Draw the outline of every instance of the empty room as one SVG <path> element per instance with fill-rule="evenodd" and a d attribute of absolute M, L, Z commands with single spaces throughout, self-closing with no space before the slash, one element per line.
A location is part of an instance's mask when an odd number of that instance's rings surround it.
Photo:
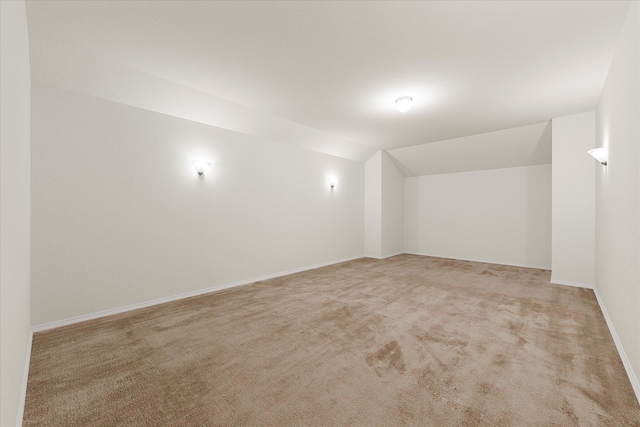
<path fill-rule="evenodd" d="M 629 1 L 2 1 L 1 5 L 1 289 L 0 426 L 640 426 L 640 3 Z"/>

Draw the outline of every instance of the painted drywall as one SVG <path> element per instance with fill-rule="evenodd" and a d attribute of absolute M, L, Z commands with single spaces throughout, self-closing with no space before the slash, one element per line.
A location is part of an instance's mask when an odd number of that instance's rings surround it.
<path fill-rule="evenodd" d="M 324 153 L 362 161 L 375 152 L 375 149 L 338 138 L 308 126 L 275 116 L 181 84 L 96 56 L 94 50 L 73 59 L 61 56 L 49 49 L 37 51 L 34 67 L 41 71 L 34 76 L 34 82 L 46 86 L 53 86 L 177 117 L 256 137 L 269 139 Z M 56 74 L 51 72 L 64 63 L 65 72 L 55 78 Z M 68 52 L 70 47 L 64 43 L 60 48 Z"/>
<path fill-rule="evenodd" d="M 375 258 L 384 258 L 402 253 L 404 246 L 403 240 L 404 202 L 403 177 L 388 154 L 383 151 L 378 151 L 365 164 L 365 256 Z"/>
<path fill-rule="evenodd" d="M 174 98 L 148 81 L 152 75 L 237 103 L 202 112 L 217 121 L 220 116 L 270 129 L 274 121 L 253 122 L 251 114 L 229 114 L 238 104 L 302 123 L 317 131 L 319 146 L 341 139 L 340 144 L 329 144 L 345 152 L 346 140 L 385 150 L 540 122 L 595 107 L 628 5 L 623 1 L 385 1 L 374 2 L 310 1 L 29 1 L 27 6 L 34 54 L 33 75 L 65 88 L 115 100 L 136 98 L 170 108 Z M 393 100 L 408 94 L 414 97 L 412 113 L 399 116 Z M 194 105 L 184 101 L 181 90 L 176 92 L 175 107 L 196 110 L 203 104 Z M 289 134 L 289 126 L 277 127 Z"/>
<path fill-rule="evenodd" d="M 28 370 L 28 361 L 30 337 L 30 119 L 30 77 L 28 35 L 24 1 L 1 2 L 0 3 L 0 41 L 1 45 L 0 70 L 0 142 L 0 276 L 0 385 L 0 426 L 21 425 L 24 387 Z"/>
<path fill-rule="evenodd" d="M 404 177 L 397 168 L 387 152 L 382 151 L 381 154 L 381 168 L 382 172 L 381 189 L 382 194 L 381 221 L 381 252 L 383 258 L 399 254 L 404 252 Z"/>
<path fill-rule="evenodd" d="M 365 235 L 365 256 L 375 258 L 382 258 L 382 156 L 382 152 L 378 150 L 365 164 L 365 209 L 364 213 Z"/>
<path fill-rule="evenodd" d="M 593 287 L 595 280 L 595 191 L 594 184 L 596 167 L 602 167 L 586 152 L 595 147 L 595 111 L 553 119 L 552 124 L 553 153 L 552 174 L 552 273 L 551 282 L 556 283 L 589 287 Z"/>
<path fill-rule="evenodd" d="M 637 381 L 640 377 L 640 176 L 640 133 L 638 117 L 640 117 L 640 81 L 639 2 L 632 2 L 607 77 L 596 112 L 596 146 L 607 147 L 609 152 L 608 166 L 596 168 L 596 287 L 635 376 L 636 380 L 636 394 L 640 400 L 640 389 Z"/>
<path fill-rule="evenodd" d="M 364 164 L 356 162 L 80 94 L 36 85 L 32 86 L 32 323 L 38 325 L 96 312 L 320 264 L 361 256 L 364 252 Z M 199 178 L 189 161 L 201 157 L 213 165 Z M 332 191 L 328 183 L 332 178 L 339 182 Z"/>
<path fill-rule="evenodd" d="M 391 150 L 389 153 L 404 176 L 421 176 L 494 169 L 545 164 L 551 163 L 551 122 L 545 122 L 535 124 L 425 144 Z"/>
<path fill-rule="evenodd" d="M 404 206 L 405 210 L 404 234 L 405 252 L 426 255 L 541 268 L 551 268 L 551 165 L 532 166 L 405 178 Z"/>

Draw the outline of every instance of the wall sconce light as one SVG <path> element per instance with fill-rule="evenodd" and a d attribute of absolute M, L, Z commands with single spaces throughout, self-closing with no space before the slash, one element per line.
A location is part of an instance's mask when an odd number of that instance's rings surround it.
<path fill-rule="evenodd" d="M 333 190 L 336 185 L 336 181 L 335 180 L 331 180 L 329 183 L 331 190 Z"/>
<path fill-rule="evenodd" d="M 409 96 L 405 96 L 399 98 L 395 101 L 397 109 L 399 112 L 404 113 L 410 110 L 412 105 L 412 100 L 413 98 Z"/>
<path fill-rule="evenodd" d="M 194 168 L 197 172 L 199 176 L 202 176 L 207 169 L 208 169 L 211 164 L 211 163 L 208 162 L 203 160 L 196 160 L 191 162 Z"/>
<path fill-rule="evenodd" d="M 606 166 L 608 163 L 608 152 L 607 148 L 603 147 L 594 149 L 588 151 L 588 153 L 601 163 L 601 164 Z"/>

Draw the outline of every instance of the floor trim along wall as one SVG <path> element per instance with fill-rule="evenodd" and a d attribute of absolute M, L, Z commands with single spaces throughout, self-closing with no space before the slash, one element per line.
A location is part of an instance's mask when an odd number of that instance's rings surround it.
<path fill-rule="evenodd" d="M 609 329 L 626 371 L 639 404 L 640 404 L 640 383 L 634 372 L 630 362 L 621 343 L 606 309 L 596 287 L 594 287 L 593 290 L 599 305 Z"/>
<path fill-rule="evenodd" d="M 218 285 L 203 289 L 171 296 L 129 305 L 61 320 L 34 326 L 31 328 L 34 333 L 95 319 L 147 307 L 191 297 L 231 288 L 251 284 L 262 280 L 266 280 L 313 269 L 327 266 L 362 258 L 364 255 L 329 262 L 286 271 L 231 283 Z"/>
<path fill-rule="evenodd" d="M 363 257 L 368 258 L 380 260 L 386 259 L 391 257 L 404 254 L 406 252 L 397 252 L 399 253 L 395 253 L 382 256 L 366 255 Z"/>
<path fill-rule="evenodd" d="M 23 419 L 26 397 L 30 363 L 30 358 L 32 346 L 33 334 L 32 329 L 29 333 L 23 373 L 20 395 L 19 400 L 19 404 L 17 413 L 16 426 L 21 427 Z"/>
<path fill-rule="evenodd" d="M 382 259 L 384 259 L 400 255 L 404 254 L 404 252 L 395 252 L 397 253 L 387 254 L 382 257 Z"/>
<path fill-rule="evenodd" d="M 406 252 L 404 253 L 415 255 L 425 256 L 439 258 L 459 260 L 464 261 L 468 261 L 482 263 L 504 265 L 509 266 L 529 268 L 547 270 L 551 270 L 551 266 L 528 265 L 524 264 L 506 263 L 507 262 L 485 260 L 468 258 L 464 258 L 447 256 L 430 254 L 415 252 Z"/>
<path fill-rule="evenodd" d="M 550 281 L 551 284 L 563 285 L 568 286 L 584 288 L 589 289 L 594 289 L 594 286 L 591 284 L 587 284 L 578 282 L 574 282 L 561 280 L 554 279 L 553 276 Z"/>

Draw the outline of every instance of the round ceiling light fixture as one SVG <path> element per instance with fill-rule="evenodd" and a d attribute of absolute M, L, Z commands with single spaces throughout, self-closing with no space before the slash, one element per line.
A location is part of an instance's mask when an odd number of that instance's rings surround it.
<path fill-rule="evenodd" d="M 396 106 L 398 111 L 402 113 L 404 113 L 410 110 L 411 108 L 413 98 L 409 96 L 406 96 L 396 99 Z"/>

